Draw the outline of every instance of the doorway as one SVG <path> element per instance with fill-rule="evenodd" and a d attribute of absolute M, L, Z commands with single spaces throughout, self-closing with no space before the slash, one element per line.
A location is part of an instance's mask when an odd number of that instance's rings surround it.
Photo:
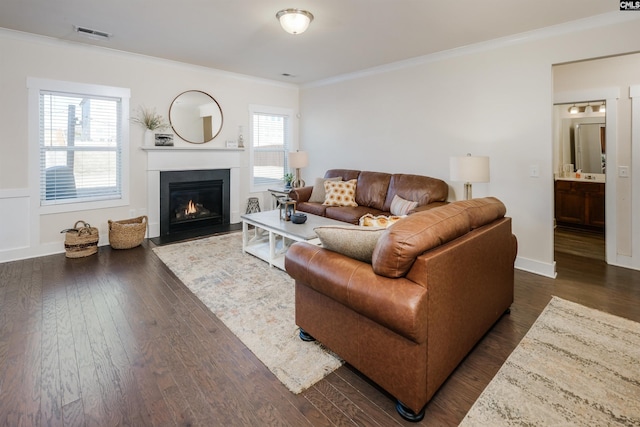
<path fill-rule="evenodd" d="M 603 98 L 584 102 L 563 103 L 554 105 L 554 253 L 562 252 L 606 262 L 605 219 L 606 211 L 605 206 L 607 145 L 606 140 L 606 102 Z"/>

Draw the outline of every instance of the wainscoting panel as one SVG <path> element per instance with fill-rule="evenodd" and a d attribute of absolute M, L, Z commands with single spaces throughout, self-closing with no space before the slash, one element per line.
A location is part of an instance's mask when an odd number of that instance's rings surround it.
<path fill-rule="evenodd" d="M 0 252 L 12 250 L 29 248 L 30 243 L 30 220 L 31 216 L 30 207 L 30 198 L 27 193 L 27 190 L 22 191 L 18 190 L 0 190 L 0 211 L 2 215 L 0 222 Z"/>

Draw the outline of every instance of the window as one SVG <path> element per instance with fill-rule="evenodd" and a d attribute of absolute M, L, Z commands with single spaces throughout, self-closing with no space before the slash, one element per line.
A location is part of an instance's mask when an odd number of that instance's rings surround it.
<path fill-rule="evenodd" d="M 52 210 L 57 212 L 68 210 L 89 209 L 128 204 L 126 188 L 128 157 L 128 116 L 128 89 L 32 79 L 29 86 L 32 102 L 37 102 L 37 134 L 39 186 L 40 207 L 68 206 Z"/>
<path fill-rule="evenodd" d="M 265 191 L 270 187 L 282 185 L 283 175 L 289 171 L 288 164 L 288 154 L 291 144 L 291 119 L 292 111 L 270 107 L 252 106 L 250 110 L 251 121 L 250 126 L 251 149 L 250 160 L 252 191 Z"/>

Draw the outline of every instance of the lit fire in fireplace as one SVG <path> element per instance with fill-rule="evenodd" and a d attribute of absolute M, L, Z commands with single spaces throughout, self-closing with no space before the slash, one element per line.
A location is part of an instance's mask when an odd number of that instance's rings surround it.
<path fill-rule="evenodd" d="M 185 204 L 178 208 L 175 212 L 175 220 L 179 221 L 196 219 L 203 218 L 211 216 L 211 211 L 205 207 L 200 203 L 194 202 L 193 200 L 189 200 L 189 202 Z"/>
<path fill-rule="evenodd" d="M 185 215 L 195 214 L 197 211 L 195 203 L 191 200 L 190 200 L 185 211 Z"/>

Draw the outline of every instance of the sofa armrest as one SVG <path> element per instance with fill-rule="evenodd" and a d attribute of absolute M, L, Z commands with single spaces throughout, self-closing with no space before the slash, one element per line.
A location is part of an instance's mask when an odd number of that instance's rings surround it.
<path fill-rule="evenodd" d="M 285 259 L 285 269 L 298 283 L 308 287 L 350 308 L 360 314 L 417 343 L 426 341 L 427 327 L 427 292 L 426 288 L 405 278 L 389 278 L 375 274 L 370 264 L 358 261 L 335 252 L 304 242 L 294 243 L 288 250 Z"/>
<path fill-rule="evenodd" d="M 305 186 L 307 187 L 294 188 L 289 192 L 289 197 L 299 203 L 306 202 L 308 201 L 311 195 L 314 186 Z"/>

